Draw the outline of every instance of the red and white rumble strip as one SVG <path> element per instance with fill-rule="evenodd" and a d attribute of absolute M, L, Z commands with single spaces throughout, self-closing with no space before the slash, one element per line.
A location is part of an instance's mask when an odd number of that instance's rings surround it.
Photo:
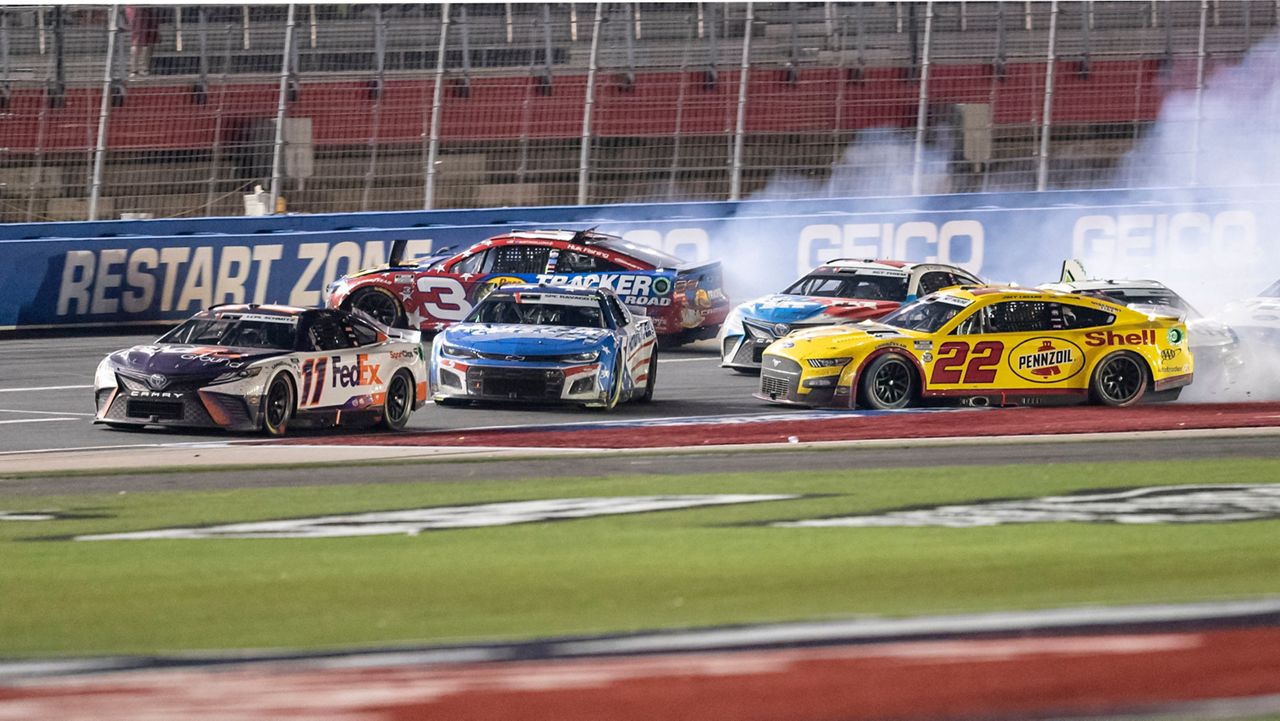
<path fill-rule="evenodd" d="M 178 718 L 241 721 L 252 719 L 389 720 L 433 718 L 478 721 L 596 721 L 602 719 L 661 721 L 855 721 L 879 719 L 1054 718 L 1170 713 L 1192 709 L 1238 709 L 1252 714 L 1280 712 L 1280 599 L 1248 603 L 1108 609 L 1072 609 L 1024 614 L 854 621 L 827 625 L 831 639 L 820 641 L 822 624 L 802 624 L 525 645 L 374 653 L 164 669 L 85 673 L 73 663 L 65 664 L 59 679 L 57 664 L 0 666 L 0 721 L 35 719 L 160 721 Z M 558 653 L 574 657 L 497 661 L 531 653 Z M 633 653 L 646 648 L 663 651 L 637 655 L 576 656 L 580 653 Z M 942 639 L 889 638 L 940 635 Z"/>

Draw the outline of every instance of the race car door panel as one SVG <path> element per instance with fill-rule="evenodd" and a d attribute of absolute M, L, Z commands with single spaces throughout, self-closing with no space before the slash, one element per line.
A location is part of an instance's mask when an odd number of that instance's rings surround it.
<path fill-rule="evenodd" d="M 1085 366 L 1085 351 L 1070 338 L 1075 334 L 1066 328 L 1061 304 L 1039 300 L 1012 300 L 995 303 L 973 310 L 933 352 L 933 362 L 927 366 L 929 390 L 1002 390 L 1019 389 L 1032 390 L 1059 387 L 1079 388 L 1087 381 L 1080 372 Z"/>

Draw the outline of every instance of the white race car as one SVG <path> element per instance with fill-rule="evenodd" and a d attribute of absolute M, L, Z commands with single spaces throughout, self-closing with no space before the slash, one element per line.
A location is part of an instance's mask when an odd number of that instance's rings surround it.
<path fill-rule="evenodd" d="M 427 400 L 427 370 L 418 330 L 392 329 L 358 312 L 269 305 L 221 305 L 202 311 L 153 342 L 114 352 L 102 360 L 95 375 L 96 422 L 112 427 L 173 426 L 215 428 L 283 435 L 292 420 L 325 426 L 355 422 L 376 423 L 394 431 L 404 427 L 411 413 Z"/>
<path fill-rule="evenodd" d="M 1078 261 L 1067 261 L 1064 265 L 1062 279 L 1058 282 L 1039 285 L 1040 289 L 1083 294 L 1122 304 L 1137 310 L 1148 308 L 1160 313 L 1167 313 L 1171 308 L 1186 323 L 1188 331 L 1188 346 L 1196 363 L 1196 386 L 1200 389 L 1223 391 L 1235 385 L 1240 379 L 1245 361 L 1245 356 L 1239 338 L 1230 326 L 1220 321 L 1204 316 L 1180 295 L 1159 281 L 1147 280 L 1086 279 L 1083 267 Z"/>
<path fill-rule="evenodd" d="M 983 285 L 984 281 L 965 270 L 949 265 L 883 260 L 836 259 L 825 263 L 798 280 L 782 292 L 740 304 L 729 313 L 718 337 L 723 366 L 744 373 L 759 372 L 763 350 L 775 340 L 795 330 L 881 318 L 906 303 L 946 287 L 957 285 Z"/>

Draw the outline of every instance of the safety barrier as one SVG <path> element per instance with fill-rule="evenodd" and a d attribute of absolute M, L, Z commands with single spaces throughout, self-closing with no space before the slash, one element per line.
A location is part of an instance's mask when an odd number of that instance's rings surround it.
<path fill-rule="evenodd" d="M 1280 221 L 1280 197 L 1273 188 L 1229 190 L 1017 193 L 878 198 L 518 208 L 474 210 L 0 225 L 0 329 L 107 326 L 177 320 L 207 305 L 225 302 L 320 304 L 325 285 L 336 277 L 384 261 L 392 240 L 407 239 L 412 257 L 449 246 L 470 244 L 511 228 L 599 228 L 695 261 L 722 259 L 729 292 L 737 299 L 774 291 L 821 262 L 836 257 L 873 257 L 952 262 L 995 281 L 1034 284 L 1055 279 L 1062 258 L 1081 257 L 1099 274 L 1176 278 L 1187 295 L 1216 284 L 1248 296 L 1280 274 L 1280 260 L 1266 231 Z"/>

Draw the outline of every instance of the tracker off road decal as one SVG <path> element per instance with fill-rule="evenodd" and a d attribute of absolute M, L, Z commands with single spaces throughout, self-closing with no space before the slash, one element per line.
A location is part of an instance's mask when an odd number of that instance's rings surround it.
<path fill-rule="evenodd" d="M 796 520 L 769 524 L 776 527 L 799 528 L 837 527 L 936 527 L 965 528 L 1038 523 L 1107 523 L 1126 524 L 1215 523 L 1260 520 L 1280 518 L 1280 484 L 1223 484 L 1148 487 L 1128 490 L 1095 492 L 1017 500 L 1004 500 L 961 505 L 908 508 L 871 515 Z"/>
<path fill-rule="evenodd" d="M 728 495 L 706 495 L 599 497 L 504 502 L 464 506 L 439 507 L 231 524 L 207 527 L 175 528 L 123 533 L 76 536 L 79 541 L 231 538 L 244 539 L 289 538 L 325 538 L 398 534 L 413 535 L 426 531 L 489 527 L 572 519 L 795 499 L 797 495 L 732 494 Z"/>

